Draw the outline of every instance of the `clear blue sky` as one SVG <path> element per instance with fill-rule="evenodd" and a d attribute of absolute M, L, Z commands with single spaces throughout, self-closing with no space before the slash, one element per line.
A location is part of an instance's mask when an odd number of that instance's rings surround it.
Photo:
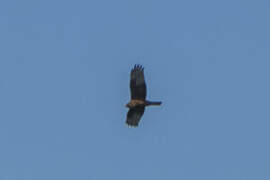
<path fill-rule="evenodd" d="M 67 1 L 61 0 L 3 0 L 0 4 L 0 174 L 0 180 L 127 180 L 165 180 L 270 180 L 270 130 L 270 83 L 270 45 L 269 1 L 232 0 L 224 1 L 204 0 L 181 1 L 139 0 L 134 1 L 120 0 L 88 0 Z M 124 124 L 127 110 L 124 106 L 129 99 L 129 73 L 135 63 L 144 64 L 149 100 L 160 100 L 164 102 L 163 107 L 155 107 L 147 109 L 138 128 L 130 129 Z"/>

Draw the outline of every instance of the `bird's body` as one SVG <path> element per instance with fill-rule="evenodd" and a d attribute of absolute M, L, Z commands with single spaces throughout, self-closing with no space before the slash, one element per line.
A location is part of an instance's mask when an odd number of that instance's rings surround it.
<path fill-rule="evenodd" d="M 137 99 L 134 99 L 132 100 L 128 103 L 127 103 L 126 107 L 131 108 L 133 108 L 137 106 L 144 105 L 146 104 L 145 101 Z"/>
<path fill-rule="evenodd" d="M 132 100 L 128 103 L 127 103 L 126 107 L 131 108 L 133 108 L 138 106 L 142 106 L 157 105 L 161 105 L 161 102 L 146 101 L 141 100 L 137 99 L 134 99 Z"/>
<path fill-rule="evenodd" d="M 154 102 L 146 100 L 146 86 L 144 78 L 144 68 L 140 65 L 135 65 L 133 69 L 131 71 L 130 88 L 131 92 L 131 101 L 125 105 L 129 108 L 129 110 L 127 116 L 126 123 L 130 126 L 137 127 L 139 122 L 141 118 L 144 113 L 145 109 L 146 106 L 155 105 L 161 105 L 161 102 Z"/>

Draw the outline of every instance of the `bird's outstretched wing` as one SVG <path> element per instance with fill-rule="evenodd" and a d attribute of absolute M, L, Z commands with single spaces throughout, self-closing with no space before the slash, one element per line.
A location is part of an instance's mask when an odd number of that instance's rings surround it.
<path fill-rule="evenodd" d="M 144 68 L 140 65 L 135 65 L 133 69 L 131 70 L 130 79 L 130 85 L 131 95 L 131 99 L 134 99 L 145 100 L 146 96 L 146 85 L 144 77 Z"/>
<path fill-rule="evenodd" d="M 145 107 L 143 106 L 139 106 L 134 108 L 129 109 L 128 113 L 127 114 L 126 124 L 130 126 L 137 127 L 141 118 L 144 113 Z"/>

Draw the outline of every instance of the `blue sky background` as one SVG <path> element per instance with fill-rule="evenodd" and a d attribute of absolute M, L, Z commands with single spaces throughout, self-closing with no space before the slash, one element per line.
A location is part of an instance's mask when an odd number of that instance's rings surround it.
<path fill-rule="evenodd" d="M 270 35 L 269 10 L 270 2 L 261 0 L 254 1 L 234 0 L 221 1 L 205 0 L 180 1 L 142 0 L 131 1 L 121 0 L 89 0 L 66 1 L 62 0 L 2 0 L 0 4 L 0 174 L 0 180 L 72 180 L 76 179 L 85 180 L 147 180 L 151 179 L 160 180 L 199 180 L 270 180 L 270 147 L 269 143 L 270 97 L 269 73 L 270 61 Z M 127 110 L 124 106 L 129 99 L 129 72 L 135 63 L 144 64 L 149 100 L 160 100 L 164 102 L 163 106 L 150 108 L 146 110 L 139 128 L 131 129 L 124 124 Z"/>

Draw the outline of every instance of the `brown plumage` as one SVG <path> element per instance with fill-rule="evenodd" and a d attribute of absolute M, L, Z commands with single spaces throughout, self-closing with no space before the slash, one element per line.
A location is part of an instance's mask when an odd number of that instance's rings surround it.
<path fill-rule="evenodd" d="M 126 121 L 127 125 L 134 127 L 137 127 L 141 118 L 144 113 L 145 109 L 146 106 L 155 105 L 161 105 L 161 102 L 157 102 L 147 101 L 146 98 L 146 86 L 144 76 L 144 68 L 140 65 L 135 65 L 133 69 L 131 70 L 130 79 L 130 81 L 131 101 L 125 105 L 129 108 L 128 114 L 127 112 L 127 117 Z"/>

